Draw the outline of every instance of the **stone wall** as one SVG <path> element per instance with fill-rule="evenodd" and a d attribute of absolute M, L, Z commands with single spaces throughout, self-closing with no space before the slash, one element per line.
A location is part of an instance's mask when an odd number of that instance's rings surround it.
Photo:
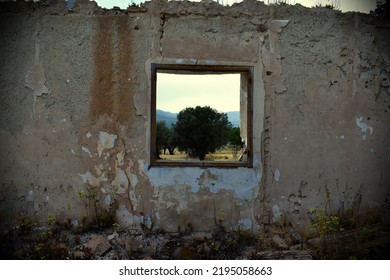
<path fill-rule="evenodd" d="M 154 1 L 126 10 L 102 10 L 93 2 L 79 0 L 71 11 L 67 9 L 64 2 L 46 5 L 32 2 L 1 3 L 0 138 L 1 166 L 0 218 L 2 227 L 16 226 L 25 216 L 38 223 L 45 223 L 49 214 L 55 215 L 59 221 L 71 220 L 73 224 L 87 223 L 107 214 L 115 214 L 117 224 L 130 228 L 152 227 L 172 231 L 191 226 L 194 230 L 209 231 L 221 222 L 226 228 L 260 229 L 265 224 L 290 222 L 304 227 L 309 219 L 308 210 L 330 207 L 334 211 L 359 206 L 359 211 L 373 210 L 388 211 L 390 152 L 389 105 L 390 41 L 386 36 L 389 25 L 376 16 L 354 13 L 343 13 L 325 8 L 309 9 L 299 6 L 270 6 L 251 0 L 225 7 L 209 0 L 199 3 Z M 151 63 L 246 65 L 254 66 L 253 127 L 253 168 L 150 167 L 150 111 Z"/>

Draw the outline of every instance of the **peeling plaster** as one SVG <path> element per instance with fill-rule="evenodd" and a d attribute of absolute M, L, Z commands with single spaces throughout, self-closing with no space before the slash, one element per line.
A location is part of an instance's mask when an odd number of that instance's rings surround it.
<path fill-rule="evenodd" d="M 102 154 L 104 149 L 110 149 L 114 147 L 115 145 L 115 140 L 117 139 L 117 135 L 113 134 L 109 134 L 106 132 L 100 132 L 99 134 L 99 138 L 97 150 L 98 150 L 99 158 Z"/>
<path fill-rule="evenodd" d="M 90 155 L 91 157 L 91 153 L 88 147 L 82 146 L 82 148 L 81 148 L 83 152 L 84 152 Z"/>
<path fill-rule="evenodd" d="M 48 89 L 45 85 L 46 79 L 43 68 L 41 62 L 37 62 L 39 63 L 33 65 L 28 71 L 26 75 L 25 86 L 33 90 L 35 98 L 36 98 L 45 94 L 49 93 Z"/>
<path fill-rule="evenodd" d="M 280 174 L 281 175 L 279 170 L 277 169 L 275 169 L 274 176 L 275 181 L 279 182 L 280 178 Z"/>
<path fill-rule="evenodd" d="M 106 205 L 110 205 L 111 201 L 111 196 L 109 195 L 108 194 L 105 198 L 105 203 Z"/>
<path fill-rule="evenodd" d="M 34 33 L 35 49 L 34 65 L 31 66 L 26 75 L 25 80 L 25 86 L 33 90 L 34 92 L 34 97 L 36 98 L 45 94 L 49 93 L 48 89 L 45 85 L 46 79 L 43 68 L 42 63 L 40 60 L 40 44 L 38 36 L 41 29 L 41 25 L 37 22 L 36 28 L 36 32 Z"/>
<path fill-rule="evenodd" d="M 235 197 L 241 199 L 247 199 L 252 200 L 254 191 L 258 186 L 258 182 L 257 175 L 254 169 L 246 168 L 225 169 L 217 168 L 210 168 L 206 171 L 200 168 L 151 168 L 148 172 L 148 176 L 152 186 L 159 187 L 181 185 L 190 187 L 192 193 L 196 193 L 202 188 L 208 188 L 211 193 L 217 193 L 222 190 L 234 191 Z"/>
<path fill-rule="evenodd" d="M 116 175 L 115 179 L 112 183 L 113 186 L 116 187 L 117 191 L 115 192 L 118 194 L 122 194 L 126 193 L 127 190 L 129 185 L 129 182 L 125 172 L 121 169 L 120 168 L 116 168 Z"/>
<path fill-rule="evenodd" d="M 117 211 L 116 212 L 116 218 L 119 223 L 125 226 L 129 226 L 130 227 L 134 226 L 135 222 L 135 216 L 127 209 L 125 205 L 120 205 Z"/>
<path fill-rule="evenodd" d="M 362 136 L 361 136 L 363 140 L 366 140 L 367 135 L 367 131 L 369 131 L 369 134 L 372 135 L 374 130 L 372 126 L 370 126 L 366 123 L 362 121 L 363 119 L 363 117 L 357 117 L 356 120 L 356 124 L 361 130 Z"/>
<path fill-rule="evenodd" d="M 80 174 L 78 175 L 82 177 L 84 183 L 86 184 L 87 183 L 92 186 L 99 187 L 101 182 L 106 182 L 107 180 L 104 175 L 105 175 L 104 173 L 98 178 L 94 177 L 89 171 L 83 174 Z"/>
<path fill-rule="evenodd" d="M 119 152 L 117 155 L 118 166 L 122 166 L 124 163 L 124 152 Z"/>
<path fill-rule="evenodd" d="M 26 197 L 26 201 L 30 201 L 30 202 L 34 201 L 34 197 L 33 190 L 29 190 L 27 193 Z"/>
<path fill-rule="evenodd" d="M 282 214 L 278 205 L 276 204 L 275 203 L 272 207 L 273 218 L 277 221 L 279 221 L 282 215 Z"/>
<path fill-rule="evenodd" d="M 138 184 L 138 178 L 136 174 L 130 174 L 129 179 L 131 186 L 134 187 Z"/>
<path fill-rule="evenodd" d="M 244 218 L 239 221 L 240 227 L 241 229 L 246 230 L 251 230 L 253 228 L 253 224 L 251 219 L 249 218 Z"/>

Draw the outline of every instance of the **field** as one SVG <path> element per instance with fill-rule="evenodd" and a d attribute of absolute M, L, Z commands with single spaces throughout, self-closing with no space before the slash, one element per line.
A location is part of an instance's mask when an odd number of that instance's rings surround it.
<path fill-rule="evenodd" d="M 229 147 L 225 147 L 216 151 L 216 152 L 211 154 L 207 154 L 205 160 L 210 161 L 238 161 L 239 156 L 240 156 L 244 149 L 239 149 L 234 153 L 233 149 Z M 181 152 L 176 149 L 175 150 L 174 155 L 162 154 L 161 152 L 160 156 L 162 160 L 172 160 L 176 161 L 187 160 L 193 161 L 200 160 L 195 158 L 190 158 L 185 152 Z"/>

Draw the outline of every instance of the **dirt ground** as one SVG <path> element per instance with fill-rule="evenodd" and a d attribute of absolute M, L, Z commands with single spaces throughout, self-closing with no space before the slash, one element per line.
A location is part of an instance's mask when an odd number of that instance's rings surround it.
<path fill-rule="evenodd" d="M 1 259 L 80 259 L 103 260 L 123 260 L 130 259 L 137 260 L 141 259 L 170 260 L 174 259 L 181 260 L 240 260 L 263 259 L 279 260 L 288 259 L 386 259 L 389 246 L 388 231 L 379 231 L 368 240 L 361 244 L 353 242 L 358 232 L 352 231 L 337 235 L 328 236 L 320 238 L 316 237 L 308 239 L 290 227 L 286 228 L 271 228 L 261 233 L 256 233 L 240 230 L 228 232 L 223 227 L 217 227 L 211 232 L 192 232 L 191 224 L 177 233 L 153 231 L 145 227 L 142 231 L 133 231 L 113 226 L 105 229 L 93 228 L 85 230 L 67 228 L 57 225 L 32 229 L 26 222 L 19 227 L 7 232 L 2 232 L 0 247 Z"/>

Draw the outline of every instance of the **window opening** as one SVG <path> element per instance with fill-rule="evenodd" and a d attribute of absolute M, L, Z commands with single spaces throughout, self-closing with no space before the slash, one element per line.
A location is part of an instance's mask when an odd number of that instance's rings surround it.
<path fill-rule="evenodd" d="M 253 68 L 249 66 L 225 66 L 152 64 L 151 148 L 151 166 L 194 166 L 227 167 L 252 166 L 252 82 Z"/>

